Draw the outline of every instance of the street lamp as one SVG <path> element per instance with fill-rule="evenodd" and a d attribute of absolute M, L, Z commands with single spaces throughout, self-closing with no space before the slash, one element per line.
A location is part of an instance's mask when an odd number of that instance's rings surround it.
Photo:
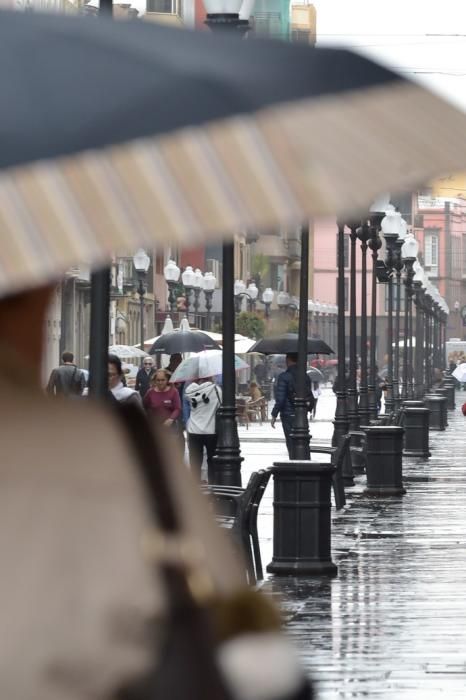
<path fill-rule="evenodd" d="M 370 414 L 369 409 L 368 382 L 368 357 L 367 334 L 367 253 L 368 243 L 370 236 L 370 229 L 366 220 L 357 231 L 358 238 L 361 243 L 361 299 L 360 338 L 360 353 L 361 359 L 360 376 L 359 399 L 359 417 L 362 425 L 369 425 Z"/>
<path fill-rule="evenodd" d="M 204 278 L 203 274 L 198 267 L 194 272 L 194 309 L 196 317 L 199 311 L 200 299 L 200 293 L 204 286 Z"/>
<path fill-rule="evenodd" d="M 274 291 L 269 287 L 264 290 L 262 294 L 262 302 L 265 308 L 265 318 L 270 318 L 270 310 L 274 297 Z"/>
<path fill-rule="evenodd" d="M 144 297 L 146 293 L 146 279 L 148 270 L 150 266 L 150 258 L 144 250 L 140 247 L 133 257 L 133 264 L 138 276 L 138 283 L 137 292 L 139 296 L 140 304 L 140 346 L 142 352 L 144 349 Z"/>
<path fill-rule="evenodd" d="M 187 266 L 181 275 L 183 284 L 185 290 L 186 308 L 186 314 L 189 319 L 189 314 L 191 294 L 195 286 L 196 280 L 196 275 L 192 267 L 193 266 Z"/>
<path fill-rule="evenodd" d="M 204 276 L 204 282 L 203 289 L 205 298 L 206 314 L 206 322 L 207 330 L 210 330 L 211 324 L 211 318 L 212 300 L 213 294 L 217 284 L 217 280 L 212 272 L 206 272 Z"/>
<path fill-rule="evenodd" d="M 246 292 L 249 298 L 248 297 L 249 310 L 253 312 L 255 308 L 256 301 L 259 291 L 255 283 L 256 282 L 250 282 L 247 288 Z"/>
<path fill-rule="evenodd" d="M 405 238 L 401 250 L 401 259 L 406 271 L 405 280 L 404 329 L 403 358 L 402 398 L 406 399 L 410 397 L 413 391 L 412 362 L 412 307 L 414 271 L 414 266 L 417 260 L 419 245 L 411 232 Z M 419 345 L 420 340 L 418 335 L 421 331 L 418 327 L 418 315 L 420 321 L 420 314 L 416 314 L 416 341 Z"/>
<path fill-rule="evenodd" d="M 394 402 L 396 412 L 400 409 L 401 402 L 400 381 L 400 327 L 401 305 L 401 276 L 404 264 L 402 257 L 402 249 L 407 233 L 407 222 L 402 218 L 400 218 L 399 238 L 395 241 L 394 262 L 394 268 L 396 272 L 395 287 L 396 292 L 395 317 L 395 333 L 394 363 L 393 386 Z"/>
<path fill-rule="evenodd" d="M 224 243 L 222 249 L 223 271 L 222 297 L 223 317 L 223 338 L 222 371 L 223 381 L 222 404 L 218 412 L 218 431 L 216 453 L 214 458 L 216 483 L 226 485 L 241 485 L 241 454 L 236 419 L 235 392 L 235 363 L 234 346 L 235 324 L 235 301 L 233 293 L 234 279 L 234 243 Z M 244 33 L 249 29 L 249 19 L 240 19 L 239 14 L 243 0 L 203 0 L 207 14 L 206 24 L 213 31 L 222 31 L 227 30 L 231 32 Z"/>
<path fill-rule="evenodd" d="M 180 269 L 174 260 L 169 260 L 164 268 L 164 274 L 165 280 L 168 286 L 169 291 L 169 295 L 168 300 L 171 312 L 176 312 L 176 297 L 174 292 L 180 277 Z"/>
<path fill-rule="evenodd" d="M 347 390 L 347 413 L 350 430 L 357 430 L 359 426 L 357 379 L 357 342 L 356 319 L 356 253 L 357 231 L 360 225 L 359 222 L 351 222 L 347 224 L 350 230 L 350 313 L 349 336 L 349 378 Z"/>
<path fill-rule="evenodd" d="M 387 364 L 386 387 L 385 413 L 390 415 L 393 411 L 395 406 L 393 387 L 393 272 L 395 268 L 395 244 L 399 236 L 401 229 L 401 214 L 395 211 L 394 206 L 390 205 L 386 209 L 386 214 L 381 223 L 382 233 L 386 243 L 386 257 L 385 262 L 387 269 L 388 303 L 387 344 Z"/>
<path fill-rule="evenodd" d="M 389 204 L 387 195 L 381 197 L 373 203 L 370 209 L 370 232 L 369 247 L 371 250 L 372 259 L 371 308 L 370 339 L 370 365 L 368 390 L 370 418 L 376 420 L 378 414 L 376 390 L 377 374 L 377 356 L 376 352 L 377 330 L 377 273 L 378 251 L 382 244 L 379 234 L 381 221 L 384 217 L 386 209 Z"/>

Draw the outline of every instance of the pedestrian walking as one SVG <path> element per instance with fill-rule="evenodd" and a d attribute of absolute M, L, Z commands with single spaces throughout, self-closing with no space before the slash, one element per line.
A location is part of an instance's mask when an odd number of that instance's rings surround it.
<path fill-rule="evenodd" d="M 315 381 L 312 381 L 312 389 L 311 389 L 314 400 L 314 402 L 312 410 L 312 416 L 313 420 L 315 418 L 318 401 L 319 398 L 322 392 L 321 391 L 319 382 Z"/>
<path fill-rule="evenodd" d="M 51 395 L 76 396 L 81 396 L 86 385 L 86 379 L 83 371 L 78 369 L 74 361 L 74 356 L 72 352 L 66 351 L 62 355 L 62 363 L 59 367 L 52 370 L 46 389 L 46 392 Z"/>
<path fill-rule="evenodd" d="M 150 389 L 152 380 L 155 373 L 154 362 L 153 358 L 150 356 L 144 358 L 143 362 L 143 366 L 138 370 L 136 377 L 135 390 L 138 391 L 142 399 L 143 399 L 148 390 Z"/>
<path fill-rule="evenodd" d="M 193 382 L 186 388 L 185 395 L 190 404 L 190 414 L 187 425 L 188 445 L 191 468 L 200 478 L 204 452 L 204 448 L 207 456 L 208 478 L 209 483 L 214 483 L 213 466 L 213 459 L 217 443 L 216 420 L 216 415 L 222 399 L 221 389 L 214 382 L 212 378 L 207 378 L 200 384 Z"/>
<path fill-rule="evenodd" d="M 295 411 L 295 401 L 297 385 L 297 363 L 298 357 L 296 353 L 290 353 L 286 355 L 286 363 L 287 369 L 278 376 L 276 384 L 275 395 L 275 404 L 272 410 L 272 414 L 271 427 L 274 428 L 278 415 L 280 415 L 288 452 L 291 459 L 292 447 L 291 436 Z M 312 393 L 311 381 L 306 374 L 306 393 L 308 406 L 308 410 L 312 412 L 314 405 L 314 397 Z"/>
<path fill-rule="evenodd" d="M 144 396 L 143 404 L 152 422 L 165 428 L 171 428 L 175 432 L 180 433 L 179 419 L 182 411 L 180 396 L 177 388 L 173 385 L 169 384 L 170 374 L 166 369 L 158 369 L 153 376 L 151 387 Z"/>
<path fill-rule="evenodd" d="M 124 378 L 124 373 L 122 367 L 122 363 L 119 357 L 111 354 L 108 358 L 108 383 L 110 391 L 113 396 L 118 402 L 135 404 L 142 409 L 142 400 L 139 392 L 126 386 L 126 382 Z"/>

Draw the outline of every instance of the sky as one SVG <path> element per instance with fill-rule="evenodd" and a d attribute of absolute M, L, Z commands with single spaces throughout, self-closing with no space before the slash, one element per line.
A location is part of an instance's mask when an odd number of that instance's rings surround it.
<path fill-rule="evenodd" d="M 317 28 L 318 44 L 345 45 L 361 52 L 401 72 L 406 76 L 423 83 L 466 111 L 466 0 L 313 0 L 317 13 Z"/>

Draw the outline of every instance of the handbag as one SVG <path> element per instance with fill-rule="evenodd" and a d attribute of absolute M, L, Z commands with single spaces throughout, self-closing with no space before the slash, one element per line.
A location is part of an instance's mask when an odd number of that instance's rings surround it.
<path fill-rule="evenodd" d="M 280 634 L 280 620 L 276 610 L 265 596 L 247 587 L 230 596 L 219 596 L 214 590 L 200 552 L 202 543 L 190 542 L 182 529 L 170 485 L 166 477 L 166 454 L 160 440 L 156 440 L 148 424 L 134 407 L 118 405 L 117 409 L 131 441 L 154 521 L 154 527 L 145 545 L 154 565 L 161 572 L 166 591 L 168 610 L 162 644 L 158 646 L 156 655 L 154 638 L 154 659 L 158 656 L 158 661 L 146 675 L 132 680 L 117 690 L 113 700 L 254 700 L 258 684 L 253 677 L 250 682 L 238 672 L 238 661 L 242 655 L 250 662 L 254 648 L 262 660 L 257 664 L 245 663 L 244 668 L 253 674 L 263 662 L 264 644 L 270 644 L 273 649 L 273 666 L 277 666 L 276 643 L 286 646 L 284 669 L 297 668 L 290 682 L 291 692 L 278 696 L 275 682 L 271 687 L 270 699 L 279 700 L 311 700 L 313 691 L 298 666 L 290 665 L 289 650 Z M 250 688 L 252 694 L 243 694 L 244 687 Z M 267 700 L 267 695 L 262 692 L 257 697 Z M 274 675 L 268 668 L 267 676 Z M 283 671 L 278 682 L 283 682 Z"/>

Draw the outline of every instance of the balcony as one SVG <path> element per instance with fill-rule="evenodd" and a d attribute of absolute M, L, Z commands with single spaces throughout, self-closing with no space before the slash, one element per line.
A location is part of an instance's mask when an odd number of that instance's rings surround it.
<path fill-rule="evenodd" d="M 147 0 L 147 11 L 144 18 L 146 20 L 153 21 L 165 24 L 169 24 L 179 26 L 183 25 L 183 0 Z"/>

